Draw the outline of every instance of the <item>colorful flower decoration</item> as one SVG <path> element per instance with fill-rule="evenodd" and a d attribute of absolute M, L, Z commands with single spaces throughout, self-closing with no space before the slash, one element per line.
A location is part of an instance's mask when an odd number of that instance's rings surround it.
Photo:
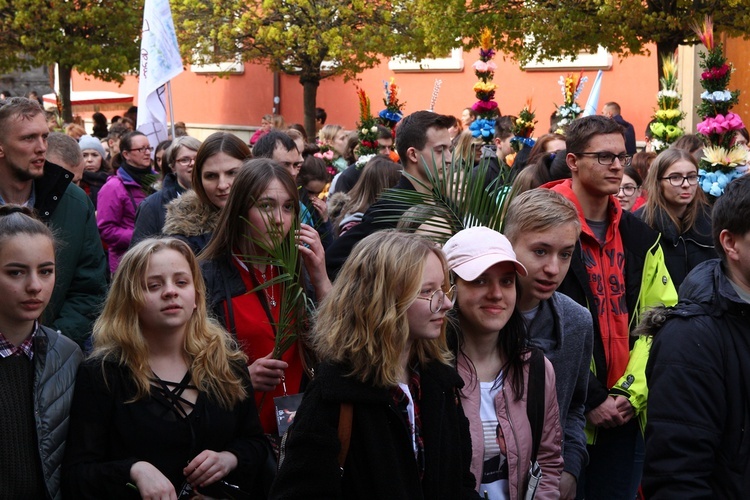
<path fill-rule="evenodd" d="M 708 145 L 703 151 L 704 156 L 700 159 L 700 185 L 705 192 L 712 196 L 720 196 L 728 182 L 744 173 L 747 152 L 743 146 L 733 146 L 733 140 L 738 130 L 744 127 L 742 119 L 736 114 L 729 111 L 738 102 L 739 92 L 726 90 L 734 67 L 727 60 L 721 45 L 714 42 L 712 18 L 706 17 L 702 27 L 694 26 L 697 35 L 708 51 L 700 54 L 700 67 L 704 70 L 701 75 L 701 85 L 705 90 L 701 95 L 702 100 L 696 111 L 703 120 L 696 126 L 698 133 L 704 137 Z"/>
<path fill-rule="evenodd" d="M 380 123 L 390 128 L 395 139 L 395 129 L 396 125 L 403 117 L 403 108 L 406 103 L 400 103 L 398 99 L 400 89 L 396 84 L 394 78 L 391 78 L 390 82 L 384 81 L 384 97 L 383 101 L 386 107 L 386 108 L 379 112 Z"/>
<path fill-rule="evenodd" d="M 511 145 L 516 152 L 520 151 L 524 146 L 532 148 L 535 143 L 532 137 L 537 121 L 535 118 L 535 111 L 532 110 L 532 102 L 530 97 L 513 124 L 512 131 L 514 136 L 511 140 Z"/>
<path fill-rule="evenodd" d="M 663 76 L 660 80 L 661 88 L 657 95 L 657 108 L 653 116 L 654 120 L 649 127 L 653 137 L 651 141 L 652 146 L 657 153 L 666 149 L 680 137 L 684 135 L 684 131 L 679 125 L 686 114 L 680 110 L 681 96 L 677 89 L 678 84 L 677 73 L 677 64 L 676 57 L 671 54 L 662 58 Z"/>
<path fill-rule="evenodd" d="M 378 138 L 377 121 L 371 114 L 370 100 L 363 89 L 357 87 L 357 93 L 359 105 L 359 121 L 357 124 L 357 131 L 359 139 L 359 143 L 356 149 L 356 153 L 360 156 L 373 154 L 377 154 L 378 148 Z"/>
<path fill-rule="evenodd" d="M 583 70 L 577 75 L 570 73 L 566 76 L 561 75 L 558 81 L 564 100 L 562 105 L 558 106 L 557 112 L 558 122 L 558 126 L 561 130 L 582 114 L 583 110 L 576 102 L 584 87 L 584 83 L 588 81 L 588 77 L 583 77 Z"/>
<path fill-rule="evenodd" d="M 469 126 L 472 136 L 480 139 L 486 144 L 491 144 L 495 131 L 495 122 L 499 114 L 498 104 L 494 100 L 495 93 L 497 86 L 492 81 L 496 67 L 495 63 L 491 61 L 495 54 L 492 44 L 492 35 L 486 27 L 481 34 L 480 60 L 474 63 L 473 68 L 479 81 L 474 85 L 473 89 L 478 100 L 471 106 L 477 117 Z"/>

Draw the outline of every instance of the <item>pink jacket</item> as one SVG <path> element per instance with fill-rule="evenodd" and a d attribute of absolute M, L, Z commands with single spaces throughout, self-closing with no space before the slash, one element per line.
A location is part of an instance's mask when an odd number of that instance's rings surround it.
<path fill-rule="evenodd" d="M 146 195 L 140 185 L 136 182 L 123 170 L 119 169 L 116 175 L 111 176 L 100 190 L 98 195 L 97 212 L 97 224 L 102 241 L 107 244 L 110 273 L 115 273 L 121 258 L 127 250 L 132 238 L 135 221 L 136 208 L 142 202 Z"/>
<path fill-rule="evenodd" d="M 509 498 L 523 500 L 526 490 L 526 483 L 531 463 L 532 447 L 532 434 L 526 411 L 526 393 L 521 400 L 516 401 L 509 382 L 505 382 L 495 401 L 496 411 L 500 425 L 506 441 L 509 479 Z M 554 369 L 549 361 L 545 358 L 546 377 L 545 382 L 545 420 L 537 460 L 542 470 L 542 480 L 536 494 L 535 500 L 558 499 L 560 478 L 563 468 L 563 460 L 561 454 L 562 436 L 556 392 Z M 457 370 L 465 384 L 462 390 L 462 404 L 464 412 L 470 423 L 470 430 L 472 445 L 471 471 L 477 479 L 477 490 L 480 486 L 484 456 L 484 443 L 480 411 L 481 393 L 474 372 L 465 356 L 458 354 Z M 528 364 L 524 369 L 524 387 L 528 387 Z"/>

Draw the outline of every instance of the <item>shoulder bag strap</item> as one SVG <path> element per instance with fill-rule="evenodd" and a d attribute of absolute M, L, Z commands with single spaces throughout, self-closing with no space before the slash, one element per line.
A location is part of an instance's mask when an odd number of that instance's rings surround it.
<path fill-rule="evenodd" d="M 544 357 L 540 349 L 534 347 L 529 362 L 529 374 L 527 388 L 527 416 L 531 427 L 533 444 L 531 462 L 535 463 L 540 445 L 544 420 L 545 392 L 545 372 Z"/>
<path fill-rule="evenodd" d="M 351 438 L 353 414 L 353 403 L 341 403 L 338 430 L 338 437 L 341 444 L 338 461 L 343 476 L 344 466 L 348 452 Z"/>

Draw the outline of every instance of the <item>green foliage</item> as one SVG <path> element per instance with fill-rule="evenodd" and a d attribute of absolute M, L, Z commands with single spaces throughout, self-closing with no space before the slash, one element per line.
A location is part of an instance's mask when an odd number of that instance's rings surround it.
<path fill-rule="evenodd" d="M 381 198 L 413 206 L 401 216 L 383 215 L 379 219 L 399 223 L 400 227 L 419 231 L 442 245 L 456 232 L 469 227 L 484 226 L 502 232 L 504 216 L 510 202 L 516 194 L 507 181 L 507 171 L 485 187 L 485 178 L 491 164 L 488 157 L 483 158 L 475 169 L 472 152 L 467 161 L 454 154 L 452 165 L 439 164 L 433 169 L 423 162 L 427 178 L 426 183 L 404 172 L 413 184 L 421 186 L 424 191 L 396 190 L 388 190 L 382 194 Z"/>
<path fill-rule="evenodd" d="M 173 12 L 175 16 L 178 39 L 183 54 L 191 58 L 196 57 L 205 62 L 233 61 L 238 53 L 244 61 L 261 63 L 276 71 L 296 75 L 305 88 L 305 127 L 313 130 L 316 89 L 321 79 L 339 75 L 349 81 L 362 71 L 381 63 L 382 56 L 399 55 L 419 59 L 433 53 L 422 41 L 421 30 L 410 11 L 410 2 L 377 0 L 192 0 L 173 0 Z"/>
<path fill-rule="evenodd" d="M 43 0 L 8 0 L 0 4 L 0 33 L 0 69 L 9 70 L 56 63 L 103 80 L 122 82 L 126 73 L 137 69 L 143 6 L 142 0 L 135 3 L 123 0 L 87 0 L 65 1 Z"/>
<path fill-rule="evenodd" d="M 584 51 L 596 50 L 599 45 L 611 52 L 625 55 L 646 53 L 646 43 L 655 42 L 660 54 L 672 53 L 680 43 L 694 43 L 697 39 L 690 27 L 691 22 L 699 21 L 711 13 L 717 30 L 733 36 L 746 36 L 750 30 L 750 3 L 745 0 L 673 0 L 669 1 L 615 0 L 416 0 L 415 16 L 424 30 L 428 44 L 436 50 L 448 48 L 456 44 L 455 40 L 463 40 L 466 48 L 479 47 L 481 28 L 488 27 L 492 32 L 497 50 L 524 64 L 534 59 L 554 59 Z"/>

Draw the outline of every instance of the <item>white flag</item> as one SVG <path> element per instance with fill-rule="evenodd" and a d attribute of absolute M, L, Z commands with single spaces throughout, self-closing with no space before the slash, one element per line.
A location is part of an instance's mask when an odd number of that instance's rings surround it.
<path fill-rule="evenodd" d="M 138 116 L 136 129 L 147 135 L 152 148 L 167 139 L 166 90 L 166 83 L 182 72 L 183 68 L 168 0 L 146 0 L 144 8 L 138 94 Z"/>
<path fill-rule="evenodd" d="M 599 70 L 591 90 L 588 98 L 582 115 L 583 117 L 595 115 L 597 114 L 598 103 L 600 98 L 601 84 L 603 75 L 603 71 Z"/>

